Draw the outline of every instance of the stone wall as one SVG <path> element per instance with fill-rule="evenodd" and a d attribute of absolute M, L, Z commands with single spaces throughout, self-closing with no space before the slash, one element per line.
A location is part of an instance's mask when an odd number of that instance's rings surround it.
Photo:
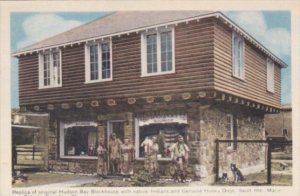
<path fill-rule="evenodd" d="M 237 120 L 237 139 L 263 139 L 264 135 L 264 113 L 240 106 L 225 105 L 217 104 L 211 104 L 201 105 L 201 103 L 190 103 L 186 104 L 182 112 L 186 113 L 188 118 L 188 125 L 187 142 L 190 148 L 189 161 L 189 167 L 188 169 L 190 177 L 197 177 L 206 182 L 213 182 L 216 170 L 215 163 L 216 158 L 215 151 L 215 139 L 226 139 L 226 115 L 231 114 L 235 116 Z M 264 158 L 265 146 L 262 144 L 257 144 L 247 145 L 238 143 L 236 150 L 231 150 L 227 148 L 226 143 L 220 145 L 219 151 L 220 163 L 219 167 L 220 173 L 225 172 L 229 172 L 230 163 L 234 163 L 244 171 L 248 168 L 264 165 L 265 161 Z M 55 115 L 50 119 L 49 142 L 49 169 L 57 171 L 62 171 L 86 173 L 95 173 L 97 160 L 59 159 L 58 144 L 59 140 L 58 133 L 60 116 Z M 106 137 L 107 123 L 108 120 L 125 120 L 124 129 L 124 136 L 131 138 L 133 142 L 135 137 L 134 124 L 134 111 L 131 112 L 119 112 L 107 114 L 96 114 L 90 117 L 90 121 L 98 121 L 98 133 L 100 138 Z M 160 169 L 163 175 L 167 175 L 170 162 L 164 161 L 159 161 Z M 136 161 L 135 170 L 142 169 L 143 165 L 143 161 Z M 80 120 L 80 118 L 69 116 L 73 120 Z"/>
<path fill-rule="evenodd" d="M 96 157 L 94 159 L 88 158 L 90 159 L 61 159 L 59 156 L 59 128 L 60 120 L 65 122 L 80 121 L 94 121 L 98 122 L 98 138 L 106 138 L 107 122 L 110 120 L 125 120 L 126 122 L 124 126 L 125 133 L 124 136 L 127 137 L 132 138 L 132 141 L 134 141 L 134 122 L 132 113 L 126 112 L 128 113 L 107 114 L 91 115 L 88 113 L 66 113 L 62 114 L 54 113 L 50 114 L 50 119 L 48 135 L 48 169 L 51 170 L 61 172 L 87 173 L 96 173 L 97 160 Z"/>
<path fill-rule="evenodd" d="M 97 164 L 97 160 L 96 159 L 92 160 L 82 160 L 76 159 L 78 160 L 49 160 L 49 162 L 48 167 L 50 171 L 65 172 L 81 173 L 86 174 L 92 174 L 96 173 Z"/>
<path fill-rule="evenodd" d="M 216 150 L 215 139 L 226 139 L 226 114 L 233 114 L 237 121 L 237 139 L 244 139 L 248 140 L 259 139 L 263 139 L 264 135 L 264 118 L 262 113 L 253 111 L 245 110 L 245 108 L 214 105 L 203 107 L 199 107 L 200 115 L 200 148 L 198 156 L 200 165 L 198 165 L 201 176 L 205 181 L 212 182 L 215 176 L 216 168 L 215 162 L 216 158 Z M 223 172 L 227 172 L 230 176 L 230 164 L 232 163 L 236 164 L 238 168 L 245 169 L 253 166 L 262 165 L 265 163 L 264 157 L 265 147 L 263 144 L 252 144 L 238 143 L 236 150 L 228 148 L 227 143 L 222 143 L 219 147 L 219 176 Z"/>

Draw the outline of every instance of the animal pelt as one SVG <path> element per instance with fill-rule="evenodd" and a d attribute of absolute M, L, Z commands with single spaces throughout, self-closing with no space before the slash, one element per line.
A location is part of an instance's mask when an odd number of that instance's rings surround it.
<path fill-rule="evenodd" d="M 236 166 L 236 164 L 231 163 L 230 167 L 233 174 L 234 180 L 234 182 L 242 181 L 246 180 L 245 179 L 242 173 Z"/>

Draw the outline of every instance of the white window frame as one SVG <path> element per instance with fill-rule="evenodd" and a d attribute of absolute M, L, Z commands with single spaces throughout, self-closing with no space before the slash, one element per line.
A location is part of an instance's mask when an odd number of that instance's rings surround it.
<path fill-rule="evenodd" d="M 101 41 L 86 43 L 85 46 L 85 82 L 86 84 L 90 83 L 103 82 L 108 81 L 112 81 L 113 79 L 113 65 L 112 58 L 112 41 L 110 38 L 109 40 L 105 40 Z M 103 43 L 108 43 L 110 48 L 110 77 L 105 79 L 102 79 L 102 49 L 101 44 Z M 97 45 L 98 49 L 98 79 L 96 80 L 91 80 L 90 73 L 91 72 L 90 67 L 90 46 L 94 46 L 92 45 Z"/>
<path fill-rule="evenodd" d="M 267 91 L 272 92 L 270 93 L 274 93 L 274 86 L 275 72 L 274 72 L 275 70 L 274 61 L 273 61 L 269 58 L 267 58 Z"/>
<path fill-rule="evenodd" d="M 135 118 L 135 149 L 135 156 L 136 160 L 145 160 L 145 157 L 141 157 L 139 156 L 140 152 L 140 145 L 141 145 L 139 141 L 140 141 L 140 128 L 139 126 L 141 118 Z M 185 115 L 179 115 L 179 120 L 178 118 L 175 120 L 176 115 L 175 115 L 170 118 L 174 119 L 174 122 L 178 122 L 186 124 L 188 124 L 187 117 L 186 113 Z M 171 159 L 171 157 L 161 157 L 157 159 L 160 161 L 170 161 Z"/>
<path fill-rule="evenodd" d="M 59 137 L 60 135 L 59 148 L 59 157 L 65 159 L 97 159 L 97 156 L 66 156 L 65 154 L 64 147 L 65 143 L 64 130 L 66 126 L 72 127 L 73 126 L 90 126 L 97 127 L 97 123 L 96 122 L 88 121 L 86 122 L 80 122 L 68 123 L 60 122 Z M 97 148 L 96 146 L 95 148 Z"/>
<path fill-rule="evenodd" d="M 232 72 L 233 76 L 240 79 L 245 80 L 245 43 L 244 39 L 241 35 L 234 31 L 233 30 L 232 37 Z M 242 44 L 241 49 L 239 49 L 237 44 L 239 43 L 240 41 Z M 235 42 L 235 38 L 239 39 L 237 40 L 239 41 Z M 240 59 L 236 60 L 239 56 L 241 57 Z"/>
<path fill-rule="evenodd" d="M 231 140 L 235 139 L 234 138 L 234 128 L 233 119 L 233 115 L 231 114 L 227 114 L 226 117 L 226 139 Z M 227 138 L 227 134 L 228 130 L 227 128 L 228 122 L 228 116 L 230 119 L 230 138 Z M 234 144 L 235 143 L 231 142 L 227 144 L 227 148 L 229 149 L 233 149 Z"/>
<path fill-rule="evenodd" d="M 39 55 L 39 89 L 49 88 L 58 87 L 62 87 L 62 53 L 61 49 L 55 49 L 55 50 L 40 52 Z M 50 60 L 50 84 L 48 85 L 44 85 L 44 56 L 45 54 L 49 54 Z M 53 79 L 54 71 L 54 64 L 53 53 L 54 53 L 57 52 L 59 53 L 59 64 L 60 71 L 59 69 L 60 84 L 56 84 L 54 78 Z"/>
<path fill-rule="evenodd" d="M 164 27 L 146 31 L 146 32 L 141 33 L 141 77 L 158 75 L 169 74 L 175 73 L 175 30 L 174 26 L 166 28 Z M 172 38 L 172 70 L 166 71 L 162 71 L 161 56 L 161 33 L 163 33 L 164 32 L 171 32 Z M 157 36 L 157 44 L 156 42 L 157 50 L 157 72 L 151 73 L 147 73 L 147 35 L 151 35 L 152 34 L 156 34 Z"/>

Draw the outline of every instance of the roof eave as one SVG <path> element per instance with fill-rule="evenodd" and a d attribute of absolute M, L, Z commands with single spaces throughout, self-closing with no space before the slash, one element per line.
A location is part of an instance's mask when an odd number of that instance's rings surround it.
<path fill-rule="evenodd" d="M 276 62 L 280 65 L 281 68 L 287 68 L 288 66 L 287 64 L 265 47 L 258 41 L 249 34 L 230 19 L 221 12 L 220 11 L 216 11 L 211 13 L 189 18 L 173 21 L 171 22 L 158 24 L 139 28 L 134 29 L 126 31 L 118 32 L 110 34 L 89 38 L 81 40 L 76 40 L 72 42 L 67 42 L 59 44 L 47 46 L 47 47 L 36 48 L 31 50 L 28 50 L 12 53 L 12 56 L 17 58 L 21 56 L 21 55 L 25 55 L 29 53 L 31 54 L 37 52 L 37 53 L 41 51 L 48 50 L 53 48 L 66 47 L 64 46 L 79 44 L 95 40 L 110 38 L 115 36 L 119 36 L 125 34 L 135 33 L 149 29 L 158 28 L 163 26 L 174 25 L 185 22 L 193 21 L 194 20 L 198 20 L 211 17 L 215 17 L 221 20 L 227 25 L 231 28 L 239 33 L 246 39 L 255 46 Z"/>

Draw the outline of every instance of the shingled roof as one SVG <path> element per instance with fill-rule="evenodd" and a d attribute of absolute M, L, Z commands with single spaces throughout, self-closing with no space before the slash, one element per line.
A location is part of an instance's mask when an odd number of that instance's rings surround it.
<path fill-rule="evenodd" d="M 119 11 L 117 12 L 113 12 L 105 16 L 90 22 L 54 36 L 20 49 L 13 54 L 13 56 L 18 56 L 22 54 L 30 53 L 52 48 L 58 47 L 104 38 L 133 32 L 137 32 L 148 29 L 171 24 L 176 24 L 208 17 L 217 17 L 230 27 L 241 34 L 254 45 L 278 63 L 282 67 L 288 67 L 284 62 L 261 44 L 245 31 L 220 12 L 214 11 Z"/>
<path fill-rule="evenodd" d="M 108 35 L 124 32 L 131 30 L 138 29 L 145 27 L 167 23 L 184 19 L 186 19 L 209 14 L 216 12 L 204 11 L 120 11 L 118 12 L 114 12 L 98 19 L 83 25 L 79 26 L 67 31 L 23 48 L 18 51 L 18 53 L 57 45 L 65 43 L 69 43 L 88 39 Z"/>

